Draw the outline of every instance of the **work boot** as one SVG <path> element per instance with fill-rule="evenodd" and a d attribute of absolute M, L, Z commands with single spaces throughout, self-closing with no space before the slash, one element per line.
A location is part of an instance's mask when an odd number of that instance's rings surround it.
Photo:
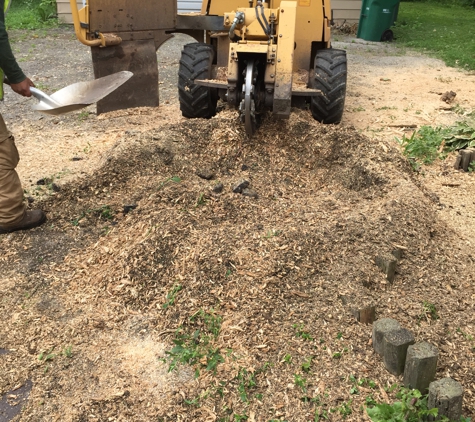
<path fill-rule="evenodd" d="M 37 227 L 44 223 L 46 221 L 46 217 L 45 213 L 41 210 L 31 210 L 26 212 L 24 216 L 20 222 L 14 225 L 10 226 L 0 226 L 0 234 L 10 233 L 15 231 L 22 230 L 26 230 Z"/>

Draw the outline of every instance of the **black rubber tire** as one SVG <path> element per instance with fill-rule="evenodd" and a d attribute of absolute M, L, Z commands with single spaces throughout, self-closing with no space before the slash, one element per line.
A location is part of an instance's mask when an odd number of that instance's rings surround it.
<path fill-rule="evenodd" d="M 192 43 L 184 46 L 181 55 L 179 70 L 178 86 L 180 107 L 183 116 L 189 118 L 212 118 L 216 113 L 216 109 L 218 97 L 218 89 L 193 84 L 195 79 L 211 79 L 212 75 L 212 65 L 214 57 L 214 50 L 210 45 L 202 43 Z"/>
<path fill-rule="evenodd" d="M 382 35 L 381 37 L 381 41 L 384 42 L 392 42 L 394 39 L 394 35 L 392 30 L 385 30 Z"/>
<path fill-rule="evenodd" d="M 311 111 L 315 120 L 327 124 L 335 124 L 340 123 L 343 113 L 346 93 L 347 73 L 347 60 L 346 51 L 330 48 L 317 51 L 314 64 L 314 74 L 309 83 L 310 88 L 321 90 L 323 95 L 311 96 Z"/>

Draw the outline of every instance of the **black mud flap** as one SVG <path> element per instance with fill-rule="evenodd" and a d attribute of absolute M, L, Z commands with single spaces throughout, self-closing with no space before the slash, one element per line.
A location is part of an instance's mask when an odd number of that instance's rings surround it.
<path fill-rule="evenodd" d="M 134 76 L 123 85 L 106 97 L 97 103 L 97 115 L 103 113 L 116 110 L 137 107 L 157 107 L 159 104 L 158 81 L 158 68 L 155 44 L 154 39 L 146 39 L 148 40 L 125 41 L 116 46 L 104 47 L 91 47 L 94 73 L 95 79 L 125 70 L 133 72 Z"/>

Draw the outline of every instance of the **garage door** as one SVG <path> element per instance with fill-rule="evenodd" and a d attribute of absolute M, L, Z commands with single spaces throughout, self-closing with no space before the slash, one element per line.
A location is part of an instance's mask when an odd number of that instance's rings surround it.
<path fill-rule="evenodd" d="M 202 0 L 188 0 L 186 1 L 178 1 L 177 3 L 177 7 L 178 13 L 196 12 L 200 12 L 201 10 Z"/>

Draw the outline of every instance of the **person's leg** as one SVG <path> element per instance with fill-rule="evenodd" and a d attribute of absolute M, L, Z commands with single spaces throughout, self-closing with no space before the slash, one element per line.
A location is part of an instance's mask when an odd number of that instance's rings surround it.
<path fill-rule="evenodd" d="M 0 233 L 7 232 L 35 227 L 45 221 L 45 214 L 41 211 L 27 211 L 23 200 L 23 192 L 20 180 L 15 169 L 19 161 L 19 155 L 12 135 L 7 129 L 4 120 L 0 114 Z"/>
<path fill-rule="evenodd" d="M 3 119 L 0 115 L 0 226 L 8 226 L 13 225 L 21 221 L 25 213 L 25 206 L 23 203 L 23 193 L 20 180 L 15 170 L 19 160 L 18 152 L 11 134 L 7 129 Z"/>

